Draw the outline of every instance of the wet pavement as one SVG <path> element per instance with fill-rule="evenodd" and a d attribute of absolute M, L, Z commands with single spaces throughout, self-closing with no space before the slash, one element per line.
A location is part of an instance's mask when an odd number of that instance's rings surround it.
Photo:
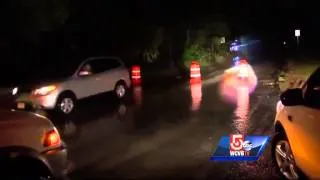
<path fill-rule="evenodd" d="M 274 78 L 272 73 L 276 70 L 270 65 L 261 65 L 253 67 L 259 80 L 251 79 L 245 82 L 239 80 L 233 75 L 224 75 L 207 78 L 201 81 L 184 82 L 180 79 L 175 82 L 161 83 L 148 87 L 135 86 L 128 97 L 121 102 L 114 99 L 112 95 L 104 95 L 81 102 L 78 106 L 78 111 L 71 117 L 51 117 L 54 121 L 68 145 L 70 158 L 74 165 L 74 170 L 69 179 L 137 178 L 150 178 L 175 179 L 180 178 L 203 179 L 278 179 L 271 161 L 270 145 L 268 145 L 262 157 L 256 162 L 245 163 L 239 162 L 214 162 L 209 159 L 216 147 L 220 137 L 234 133 L 243 133 L 247 135 L 271 135 L 276 105 L 279 93 L 278 88 L 260 83 L 264 80 L 269 80 Z"/>

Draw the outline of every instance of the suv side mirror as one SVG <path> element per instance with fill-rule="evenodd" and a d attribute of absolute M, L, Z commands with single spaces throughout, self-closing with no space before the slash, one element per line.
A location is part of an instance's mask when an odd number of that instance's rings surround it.
<path fill-rule="evenodd" d="M 295 89 L 289 89 L 282 93 L 280 97 L 280 99 L 283 105 L 286 106 L 293 106 L 300 105 L 304 104 L 303 93 L 302 89 L 301 88 L 297 88 Z"/>

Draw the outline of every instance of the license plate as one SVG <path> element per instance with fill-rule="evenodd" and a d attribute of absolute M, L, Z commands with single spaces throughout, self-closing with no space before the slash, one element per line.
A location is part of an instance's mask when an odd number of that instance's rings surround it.
<path fill-rule="evenodd" d="M 20 109 L 25 109 L 25 103 L 21 102 L 20 101 L 17 105 L 17 108 Z"/>

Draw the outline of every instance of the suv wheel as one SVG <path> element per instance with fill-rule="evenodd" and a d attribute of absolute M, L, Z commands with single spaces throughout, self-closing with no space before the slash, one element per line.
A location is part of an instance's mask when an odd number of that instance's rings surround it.
<path fill-rule="evenodd" d="M 298 179 L 302 178 L 302 174 L 297 167 L 292 153 L 290 145 L 285 135 L 278 133 L 277 133 L 274 138 L 272 142 L 272 151 L 273 161 L 277 168 L 279 174 L 286 179 Z"/>
<path fill-rule="evenodd" d="M 125 83 L 123 82 L 118 82 L 115 87 L 114 91 L 117 97 L 120 99 L 124 98 L 127 92 L 127 87 Z"/>
<path fill-rule="evenodd" d="M 58 99 L 57 103 L 57 107 L 56 107 L 58 111 L 64 114 L 70 114 L 74 111 L 76 103 L 76 99 L 73 95 L 68 93 L 68 94 L 61 95 Z"/>

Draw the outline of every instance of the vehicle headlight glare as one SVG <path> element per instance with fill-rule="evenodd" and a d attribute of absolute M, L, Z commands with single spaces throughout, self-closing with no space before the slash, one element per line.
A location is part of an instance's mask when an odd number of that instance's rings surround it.
<path fill-rule="evenodd" d="M 18 87 L 14 87 L 12 91 L 12 95 L 16 95 L 18 92 Z"/>
<path fill-rule="evenodd" d="M 32 93 L 35 95 L 37 95 L 44 96 L 49 94 L 55 90 L 56 90 L 56 86 L 52 85 L 48 85 L 50 86 L 45 86 L 37 89 Z"/>

